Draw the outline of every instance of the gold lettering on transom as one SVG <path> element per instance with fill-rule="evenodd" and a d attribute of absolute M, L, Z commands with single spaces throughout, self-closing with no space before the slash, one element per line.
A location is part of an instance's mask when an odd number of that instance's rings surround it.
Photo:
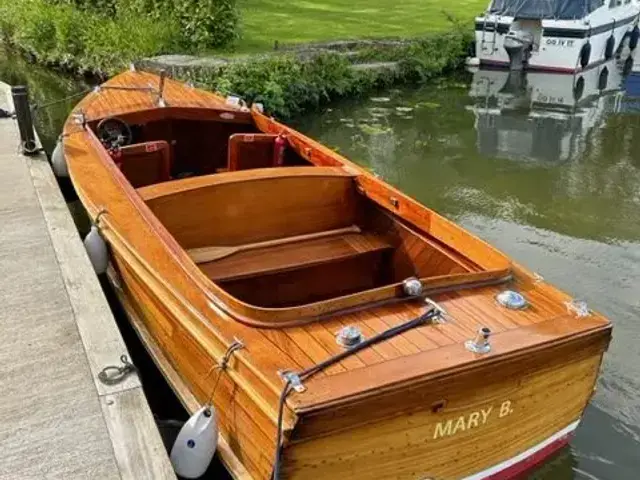
<path fill-rule="evenodd" d="M 494 412 L 494 406 L 491 405 L 455 418 L 450 418 L 445 421 L 441 421 L 436 424 L 433 435 L 434 440 L 440 438 L 451 436 L 459 433 L 481 427 L 483 426 L 493 418 L 503 418 L 513 413 L 512 403 L 509 399 L 499 404 L 501 405 L 495 409 L 497 416 Z"/>

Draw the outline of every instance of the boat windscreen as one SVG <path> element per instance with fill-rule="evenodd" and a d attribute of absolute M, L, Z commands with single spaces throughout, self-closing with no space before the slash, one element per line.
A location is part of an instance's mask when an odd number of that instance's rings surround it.
<path fill-rule="evenodd" d="M 516 17 L 520 19 L 557 19 L 565 20 L 582 18 L 604 4 L 604 0 L 493 0 L 489 12 L 501 15 Z"/>

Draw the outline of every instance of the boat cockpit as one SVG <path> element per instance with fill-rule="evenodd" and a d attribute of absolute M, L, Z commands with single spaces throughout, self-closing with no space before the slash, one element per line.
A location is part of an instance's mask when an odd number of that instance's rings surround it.
<path fill-rule="evenodd" d="M 304 145 L 286 135 L 261 132 L 248 112 L 242 117 L 221 113 L 213 119 L 169 118 L 140 122 L 126 116 L 104 119 L 89 125 L 121 172 L 150 210 L 207 278 L 235 299 L 253 308 L 272 309 L 309 308 L 306 314 L 316 315 L 373 302 L 387 301 L 408 296 L 407 279 L 419 279 L 420 294 L 426 289 L 445 289 L 464 284 L 504 281 L 505 271 L 493 269 L 485 264 L 481 253 L 476 257 L 465 254 L 426 231 L 419 229 L 394 212 L 393 201 L 388 209 L 372 198 L 358 182 L 360 171 L 338 163 L 308 161 L 313 145 Z M 424 217 L 431 211 L 416 204 Z"/>

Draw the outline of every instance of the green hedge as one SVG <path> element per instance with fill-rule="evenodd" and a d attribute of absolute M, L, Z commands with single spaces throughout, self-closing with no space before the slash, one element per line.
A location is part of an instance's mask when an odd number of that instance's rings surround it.
<path fill-rule="evenodd" d="M 69 70 L 102 74 L 111 74 L 120 71 L 130 63 L 144 57 L 175 51 L 180 41 L 179 28 L 177 24 L 168 20 L 162 23 L 140 16 L 108 16 L 91 11 L 83 11 L 69 4 L 53 4 L 44 0 L 20 0 L 0 3 L 0 32 L 5 43 L 15 46 L 39 63 L 51 65 Z"/>
<path fill-rule="evenodd" d="M 399 83 L 419 83 L 461 68 L 471 40 L 470 34 L 456 32 L 449 34 L 434 35 L 404 46 L 382 52 L 370 51 L 367 55 L 369 60 L 398 61 L 398 69 L 362 70 L 353 69 L 350 61 L 336 53 L 326 53 L 304 61 L 290 55 L 261 58 L 254 57 L 247 61 L 235 62 L 216 68 L 176 70 L 176 75 L 183 79 L 223 94 L 234 94 L 240 96 L 250 103 L 261 102 L 269 113 L 282 118 L 291 117 L 342 97 L 359 95 L 369 91 Z"/>

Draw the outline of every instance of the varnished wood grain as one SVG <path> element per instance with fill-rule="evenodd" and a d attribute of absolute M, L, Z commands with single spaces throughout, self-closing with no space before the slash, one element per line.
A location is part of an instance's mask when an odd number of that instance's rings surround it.
<path fill-rule="evenodd" d="M 286 478 L 300 478 L 331 479 L 341 477 L 357 479 L 395 478 L 399 479 L 446 478 L 462 478 L 477 472 L 479 463 L 486 466 L 498 464 L 539 443 L 579 418 L 590 397 L 600 363 L 599 351 L 591 349 L 589 355 L 578 354 L 559 363 L 557 358 L 543 365 L 536 365 L 535 359 L 527 361 L 527 369 L 510 376 L 476 372 L 483 379 L 465 378 L 457 380 L 451 377 L 421 388 L 420 407 L 404 415 L 382 416 L 380 410 L 371 406 L 361 405 L 359 417 L 367 417 L 358 428 L 342 429 L 310 441 L 298 441 L 286 447 Z M 437 436 L 436 424 L 444 425 L 451 419 L 451 432 L 461 417 L 466 426 L 452 435 Z M 468 428 L 472 412 L 480 413 L 478 425 L 474 423 Z M 500 412 L 503 402 L 507 402 L 512 413 Z M 444 403 L 445 407 L 435 413 L 430 406 Z M 385 407 L 387 411 L 397 409 L 398 403 Z M 482 411 L 489 412 L 485 424 L 482 420 Z M 301 425 L 321 420 L 307 420 L 303 417 Z M 328 424 L 339 424 L 334 418 Z"/>
<path fill-rule="evenodd" d="M 188 179 L 178 182 L 177 189 L 181 185 L 186 186 L 178 192 L 151 198 L 147 192 L 142 194 L 150 208 L 184 249 L 199 248 L 212 245 L 233 245 L 256 242 L 347 227 L 355 224 L 356 210 L 355 187 L 351 176 L 334 170 L 317 171 L 311 167 L 286 167 L 275 169 L 250 170 L 213 175 L 209 185 L 201 187 L 202 179 Z M 199 188 L 186 188 L 195 183 Z"/>
<path fill-rule="evenodd" d="M 168 360 L 164 350 L 162 350 L 143 322 L 123 290 L 117 275 L 111 267 L 108 276 L 111 282 L 128 318 L 140 340 L 154 360 L 160 371 L 188 413 L 192 414 L 200 409 L 200 405 L 196 397 L 185 384 L 182 378 Z M 218 440 L 217 454 L 227 469 L 236 480 L 253 480 L 246 470 L 233 451 L 229 446 L 226 437 L 220 436 Z"/>
<path fill-rule="evenodd" d="M 610 333 L 610 323 L 596 312 L 581 319 L 567 311 L 568 295 L 542 281 L 482 241 L 323 146 L 255 111 L 242 112 L 218 97 L 170 81 L 167 95 L 169 107 L 156 109 L 149 93 L 93 93 L 80 104 L 91 120 L 86 129 L 68 120 L 64 147 L 72 178 L 81 200 L 93 218 L 102 207 L 108 210 L 99 223 L 123 283 L 123 292 L 148 332 L 147 340 L 168 362 L 195 404 L 212 401 L 220 412 L 221 433 L 236 457 L 255 479 L 269 479 L 275 445 L 277 401 L 283 385 L 278 370 L 302 370 L 344 350 L 334 341 L 338 329 L 353 324 L 368 338 L 424 313 L 428 307 L 422 302 L 403 299 L 401 280 L 412 274 L 421 277 L 430 295 L 449 311 L 446 323 L 422 326 L 366 349 L 305 381 L 307 391 L 290 395 L 285 410 L 285 474 L 291 478 L 331 478 L 348 477 L 423 478 L 433 472 L 439 479 L 471 474 L 528 447 L 577 419 L 589 398 Z M 239 245 L 357 224 L 363 233 L 347 242 L 349 249 L 370 251 L 371 243 L 386 242 L 392 249 L 342 259 L 329 247 L 331 262 L 304 266 L 304 248 L 288 252 L 298 260 L 280 258 L 303 268 L 262 271 L 249 277 L 250 261 L 225 282 L 213 282 L 184 249 L 216 245 Z M 142 141 L 166 140 L 171 145 L 173 169 L 197 176 L 135 189 L 108 156 L 91 130 L 97 120 L 111 114 L 142 125 Z M 524 408 L 510 420 L 437 443 L 438 456 L 427 452 L 424 440 L 434 421 L 499 399 L 506 394 Z M 210 174 L 226 166 L 229 135 L 259 133 L 286 137 L 285 167 Z M 483 325 L 493 330 L 491 354 L 473 355 L 463 345 Z M 522 311 L 506 310 L 494 298 L 504 288 L 518 289 L 531 305 Z M 241 340 L 245 348 L 235 353 L 216 387 L 215 369 L 234 338 Z M 108 82 L 114 85 L 145 85 L 158 79 L 147 74 L 127 73 Z M 448 400 L 436 416 L 431 404 Z M 189 149 L 190 129 L 199 148 Z M 212 141 L 201 140 L 210 129 Z"/>
<path fill-rule="evenodd" d="M 333 230 L 276 239 L 266 241 L 233 246 L 212 246 L 188 250 L 187 252 L 194 262 L 198 264 L 210 262 L 231 256 L 238 253 L 254 250 L 262 250 L 273 247 L 287 245 L 292 245 L 297 243 L 337 236 L 352 233 L 361 233 L 360 227 L 354 226 Z"/>
<path fill-rule="evenodd" d="M 201 267 L 210 278 L 215 281 L 229 281 L 244 278 L 278 273 L 305 268 L 326 263 L 338 262 L 362 255 L 390 250 L 391 246 L 376 236 L 357 234 L 347 234 L 292 243 L 248 251 L 225 258 L 202 264 Z"/>
<path fill-rule="evenodd" d="M 169 144 L 165 141 L 154 141 L 121 147 L 118 152 L 115 161 L 118 166 L 132 186 L 136 188 L 152 184 L 156 184 L 167 181 L 171 179 L 171 156 Z"/>

